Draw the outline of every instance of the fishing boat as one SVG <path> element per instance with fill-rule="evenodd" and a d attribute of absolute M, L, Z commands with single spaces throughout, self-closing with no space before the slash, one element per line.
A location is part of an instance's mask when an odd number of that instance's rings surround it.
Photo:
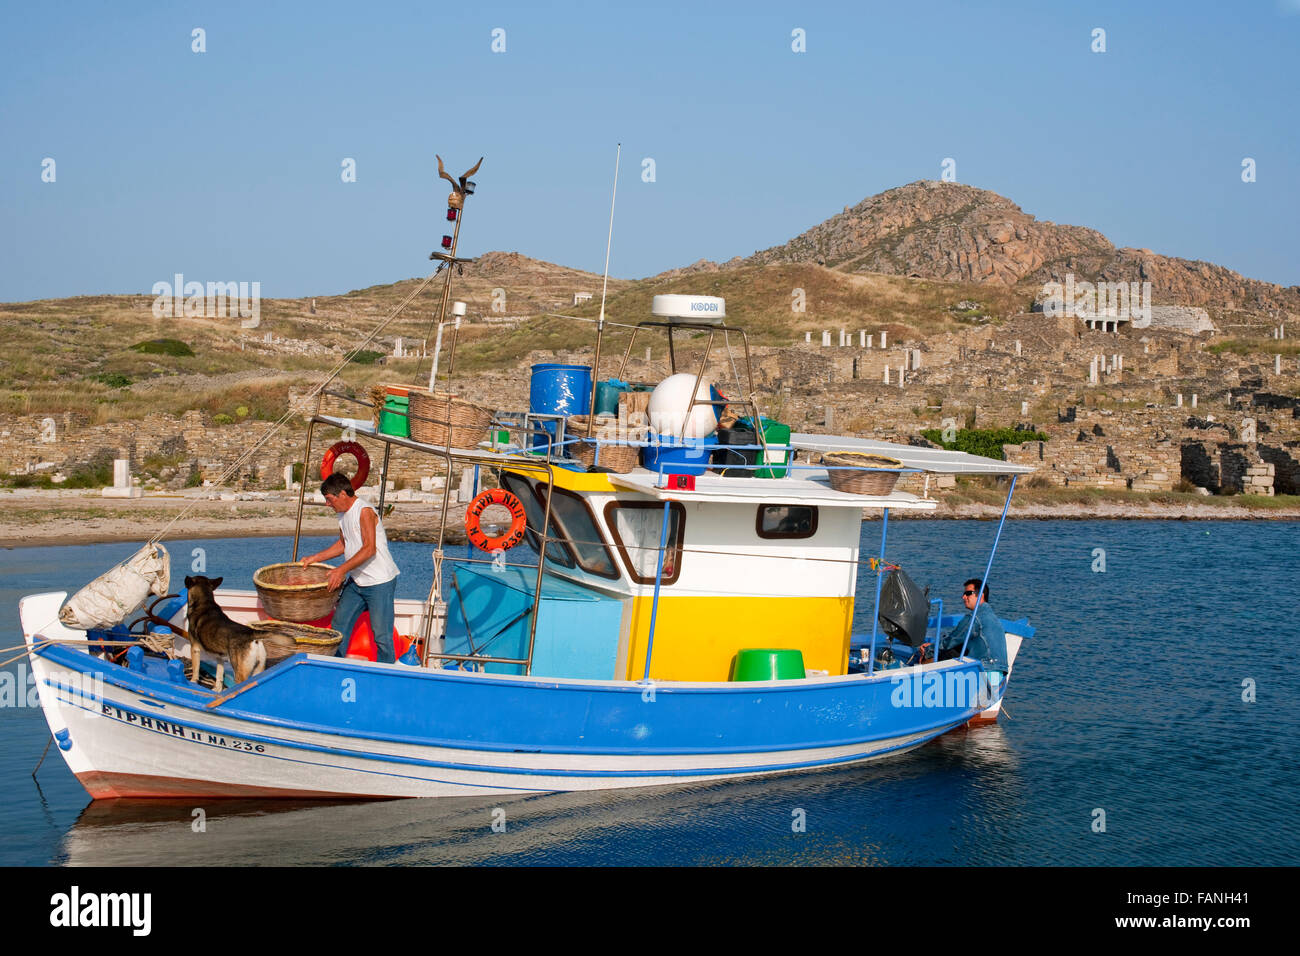
<path fill-rule="evenodd" d="M 314 472 L 317 435 L 337 433 L 354 449 L 378 451 L 380 514 L 394 448 L 428 455 L 447 475 L 428 599 L 396 601 L 396 630 L 411 646 L 397 663 L 299 652 L 238 683 L 188 679 L 185 594 L 156 601 L 140 641 L 130 627 L 77 628 L 60 618 L 67 591 L 22 597 L 18 610 L 44 712 L 60 754 L 92 797 L 424 797 L 613 789 L 720 780 L 846 765 L 902 754 L 974 721 L 996 719 L 1011 671 L 992 676 L 974 656 L 929 660 L 917 648 L 956 620 L 926 601 L 917 626 L 899 631 L 881 605 L 882 587 L 896 574 L 885 554 L 890 511 L 933 512 L 927 479 L 936 474 L 1008 476 L 1008 493 L 984 573 L 987 578 L 1021 466 L 953 451 L 771 428 L 758 405 L 744 329 L 726 323 L 725 301 L 707 296 L 662 296 L 649 317 L 632 325 L 618 376 L 602 383 L 598 375 L 603 338 L 617 326 L 600 313 L 593 366 L 586 374 L 535 368 L 565 399 L 517 410 L 497 409 L 468 426 L 458 415 L 451 387 L 459 316 L 453 324 L 445 391 L 437 391 L 437 361 L 422 405 L 409 395 L 402 428 L 347 392 L 321 386 L 307 424 L 303 475 Z M 625 413 L 638 391 L 623 380 L 635 340 L 644 333 L 667 336 L 672 374 L 651 391 L 649 425 L 596 416 L 602 386 L 621 382 L 616 408 Z M 472 546 L 452 554 L 444 536 L 454 510 L 450 476 L 471 473 L 466 520 Z M 236 622 L 253 623 L 269 616 L 257 589 L 218 589 L 219 606 Z M 436 254 L 446 269 L 441 313 L 446 313 L 460 217 Z M 861 557 L 863 514 L 881 515 L 880 552 Z M 709 379 L 718 340 L 727 347 L 731 398 Z M 706 341 L 693 372 L 677 372 L 682 334 Z M 674 378 L 686 384 L 667 416 L 653 414 L 655 397 Z M 1010 664 L 1032 628 L 1023 620 L 1005 620 Z M 302 481 L 291 560 L 296 562 L 308 481 Z M 925 475 L 919 494 L 894 487 L 903 475 Z M 869 626 L 854 630 L 855 607 L 873 600 Z M 733 416 L 730 442 L 720 444 L 717 428 Z M 862 562 L 874 594 L 858 595 Z"/>

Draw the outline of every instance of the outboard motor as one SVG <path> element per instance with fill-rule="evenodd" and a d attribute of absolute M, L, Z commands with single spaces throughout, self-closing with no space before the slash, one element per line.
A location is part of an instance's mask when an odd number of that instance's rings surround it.
<path fill-rule="evenodd" d="M 916 648 L 925 641 L 927 630 L 929 605 L 927 588 L 923 590 L 900 568 L 889 572 L 881 588 L 879 612 L 879 623 L 884 633 L 895 640 Z"/>

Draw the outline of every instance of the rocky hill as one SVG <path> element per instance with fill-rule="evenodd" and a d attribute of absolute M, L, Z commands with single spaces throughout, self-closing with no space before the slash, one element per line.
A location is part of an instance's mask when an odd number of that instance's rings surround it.
<path fill-rule="evenodd" d="M 963 184 L 919 181 L 871 196 L 780 246 L 760 251 L 734 264 L 813 263 L 852 273 L 883 273 L 1029 289 L 1072 272 L 1079 280 L 1151 281 L 1154 301 L 1223 309 L 1300 311 L 1300 286 L 1284 287 L 1248 278 L 1218 265 L 1158 255 L 1147 249 L 1117 248 L 1097 230 L 1037 220 L 1010 200 L 995 193 Z M 692 269 L 702 272 L 712 264 L 698 262 Z"/>

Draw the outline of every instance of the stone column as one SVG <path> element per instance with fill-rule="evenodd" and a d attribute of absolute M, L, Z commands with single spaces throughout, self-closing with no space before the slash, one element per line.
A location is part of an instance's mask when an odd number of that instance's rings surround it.
<path fill-rule="evenodd" d="M 113 486 L 102 488 L 101 497 L 126 498 L 137 498 L 143 495 L 142 490 L 133 486 L 128 459 L 115 459 L 113 467 Z"/>
<path fill-rule="evenodd" d="M 466 503 L 472 500 L 473 496 L 474 470 L 471 466 L 463 469 L 461 478 L 457 493 L 457 500 L 462 503 Z"/>

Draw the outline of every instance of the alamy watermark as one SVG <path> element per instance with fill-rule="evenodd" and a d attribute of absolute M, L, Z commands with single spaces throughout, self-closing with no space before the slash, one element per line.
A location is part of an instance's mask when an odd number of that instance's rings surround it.
<path fill-rule="evenodd" d="M 49 922 L 52 927 L 63 928 L 92 927 L 98 928 L 109 927 L 129 928 L 135 937 L 148 936 L 151 931 L 151 893 L 145 892 L 82 892 L 78 885 L 72 885 L 67 893 L 57 893 L 51 896 Z"/>
<path fill-rule="evenodd" d="M 1151 282 L 1077 282 L 1073 274 L 1067 274 L 1064 283 L 1048 282 L 1043 285 L 1041 295 L 1044 314 L 1051 317 L 1074 316 L 1082 320 L 1109 319 L 1134 321 L 1140 319 L 1149 324 L 1151 318 Z"/>
<path fill-rule="evenodd" d="M 65 671 L 57 670 L 49 673 L 47 683 L 64 691 L 80 701 L 86 708 L 86 716 L 92 719 L 99 716 L 99 704 L 104 700 L 104 683 L 100 673 L 88 674 L 77 671 Z M 27 668 L 25 661 L 20 661 L 13 671 L 0 669 L 0 708 L 39 708 L 41 704 L 35 674 Z"/>
<path fill-rule="evenodd" d="M 185 281 L 183 274 L 173 275 L 173 282 L 161 281 L 154 283 L 151 291 L 155 298 L 151 309 L 154 318 L 183 317 L 226 317 L 242 319 L 241 326 L 245 328 L 256 328 L 260 323 L 260 281 L 246 282 L 211 282 Z"/>
<path fill-rule="evenodd" d="M 923 672 L 914 670 L 910 673 L 902 673 L 891 677 L 891 705 L 896 708 L 964 708 L 976 704 L 982 709 L 987 709 L 999 700 L 1000 674 L 996 683 L 983 672 L 965 671 Z"/>

